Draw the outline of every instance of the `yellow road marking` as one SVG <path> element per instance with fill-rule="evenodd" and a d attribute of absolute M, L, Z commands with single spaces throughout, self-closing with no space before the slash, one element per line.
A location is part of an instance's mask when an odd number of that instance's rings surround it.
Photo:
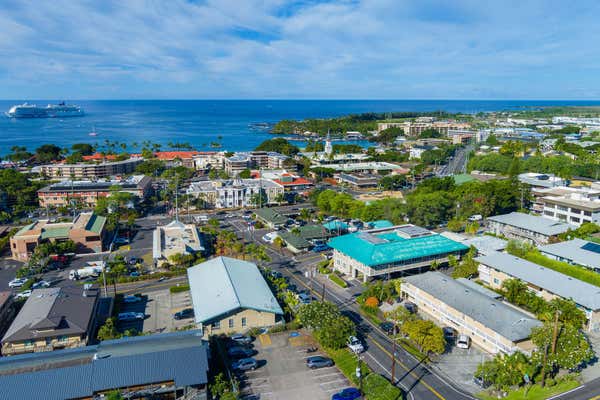
<path fill-rule="evenodd" d="M 262 334 L 258 336 L 258 337 L 263 347 L 264 346 L 268 346 L 272 344 L 272 342 L 270 336 L 267 334 Z"/>
<path fill-rule="evenodd" d="M 423 385 L 437 397 L 441 400 L 446 400 L 443 396 L 432 387 L 424 381 L 419 376 L 406 366 L 406 365 L 396 358 L 396 364 L 400 366 L 418 381 L 418 383 Z M 371 335 L 367 334 L 366 336 L 370 338 L 376 346 L 377 346 L 386 354 L 391 358 L 392 354 L 388 351 Z M 315 290 L 311 290 L 309 286 L 299 279 L 292 274 L 293 279 L 294 279 L 302 285 L 314 293 L 318 295 L 319 293 Z M 600 399 L 593 399 L 596 400 L 600 400 Z"/>

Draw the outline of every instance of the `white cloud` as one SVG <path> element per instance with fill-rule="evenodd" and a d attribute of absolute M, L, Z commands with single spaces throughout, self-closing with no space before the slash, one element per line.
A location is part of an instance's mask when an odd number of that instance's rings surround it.
<path fill-rule="evenodd" d="M 429 0 L 378 0 L 289 3 L 282 0 L 256 1 L 171 1 L 79 2 L 60 0 L 51 2 L 22 2 L 0 7 L 0 80 L 5 98 L 43 97 L 130 98 L 140 96 L 158 98 L 318 97 L 341 98 L 474 98 L 481 97 L 570 98 L 595 96 L 599 78 L 594 70 L 600 61 L 595 49 L 600 28 L 594 19 L 599 7 L 593 2 L 565 3 L 541 1 L 484 2 L 467 0 L 453 2 Z"/>

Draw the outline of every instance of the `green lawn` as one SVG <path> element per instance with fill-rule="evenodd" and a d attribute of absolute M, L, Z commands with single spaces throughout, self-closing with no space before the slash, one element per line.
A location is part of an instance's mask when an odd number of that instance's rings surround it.
<path fill-rule="evenodd" d="M 339 286 L 343 288 L 346 288 L 348 285 L 346 281 L 345 281 L 335 273 L 330 273 L 328 276 L 331 281 L 335 283 Z"/>
<path fill-rule="evenodd" d="M 543 400 L 555 395 L 571 390 L 580 385 L 576 380 L 568 380 L 551 387 L 542 387 L 538 385 L 533 385 L 525 394 L 525 387 L 515 391 L 509 392 L 508 396 L 503 398 L 506 400 Z M 491 396 L 483 392 L 477 395 L 478 398 L 484 400 L 494 400 L 498 397 Z"/>

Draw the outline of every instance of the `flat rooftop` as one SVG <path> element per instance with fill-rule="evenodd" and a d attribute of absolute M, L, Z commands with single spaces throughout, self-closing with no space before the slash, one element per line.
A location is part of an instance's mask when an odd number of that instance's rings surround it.
<path fill-rule="evenodd" d="M 542 253 L 567 260 L 586 267 L 596 269 L 600 269 L 600 244 L 577 238 L 569 241 L 556 243 L 538 247 L 538 250 Z"/>
<path fill-rule="evenodd" d="M 511 226 L 521 229 L 541 234 L 547 236 L 554 236 L 565 232 L 570 229 L 573 230 L 577 228 L 576 226 L 563 222 L 557 221 L 551 219 L 518 212 L 510 212 L 512 213 L 488 217 L 487 220 L 492 221 Z"/>
<path fill-rule="evenodd" d="M 423 228 L 412 225 L 401 225 L 392 227 L 358 232 L 332 238 L 328 243 L 330 247 L 370 267 L 375 267 L 382 265 L 420 259 L 424 257 L 443 255 L 468 250 L 467 246 L 437 234 L 431 232 Z"/>

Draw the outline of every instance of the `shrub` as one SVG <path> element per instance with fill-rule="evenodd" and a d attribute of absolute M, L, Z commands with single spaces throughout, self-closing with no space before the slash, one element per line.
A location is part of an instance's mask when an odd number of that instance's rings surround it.
<path fill-rule="evenodd" d="M 343 288 L 345 288 L 348 286 L 347 282 L 340 277 L 336 274 L 334 273 L 330 273 L 328 276 L 331 281 L 335 283 L 339 286 Z"/>
<path fill-rule="evenodd" d="M 169 288 L 170 293 L 178 293 L 188 291 L 190 290 L 190 286 L 188 285 L 181 285 L 179 286 L 174 286 Z"/>
<path fill-rule="evenodd" d="M 377 308 L 379 304 L 379 302 L 377 298 L 375 297 L 368 297 L 365 301 L 364 306 L 366 307 L 373 308 Z"/>

